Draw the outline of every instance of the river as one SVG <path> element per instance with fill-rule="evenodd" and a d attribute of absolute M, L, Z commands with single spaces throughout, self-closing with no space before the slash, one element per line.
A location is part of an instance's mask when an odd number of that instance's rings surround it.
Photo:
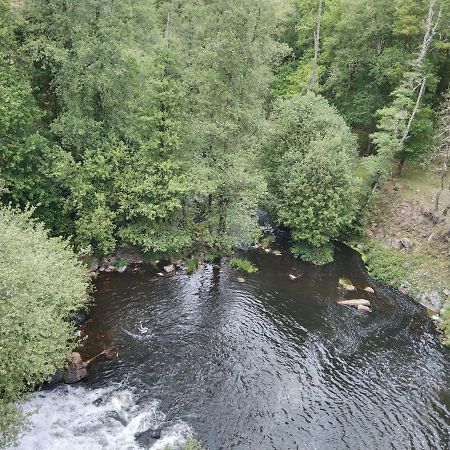
<path fill-rule="evenodd" d="M 258 273 L 246 276 L 245 284 L 238 281 L 239 274 L 224 261 L 218 266 L 206 265 L 193 275 L 181 272 L 161 278 L 150 270 L 140 269 L 133 273 L 103 275 L 98 279 L 95 301 L 87 327 L 88 339 L 82 351 L 86 358 L 111 345 L 118 349 L 118 357 L 111 360 L 99 358 L 92 364 L 87 381 L 75 386 L 63 386 L 38 392 L 23 405 L 24 411 L 35 411 L 30 417 L 30 428 L 21 438 L 18 448 L 24 450 L 45 450 L 150 449 L 180 448 L 190 436 L 201 440 L 207 449 L 278 450 L 301 449 L 335 450 L 346 449 L 449 449 L 450 363 L 448 350 L 441 346 L 431 323 L 420 307 L 405 297 L 373 282 L 368 276 L 358 255 L 346 247 L 339 247 L 334 264 L 318 267 L 296 261 L 287 255 L 279 256 L 251 250 L 246 256 L 259 267 Z M 337 288 L 339 277 L 349 277 L 357 287 L 374 286 L 375 295 L 363 293 L 372 303 L 372 314 L 335 304 L 342 295 Z M 161 438 L 134 437 L 140 432 L 160 427 Z M 289 281 L 288 273 L 297 274 L 298 280 Z M 362 292 L 352 295 L 361 299 Z"/>

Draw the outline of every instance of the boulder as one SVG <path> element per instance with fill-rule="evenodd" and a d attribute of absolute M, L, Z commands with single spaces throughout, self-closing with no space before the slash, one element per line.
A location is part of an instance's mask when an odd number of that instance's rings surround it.
<path fill-rule="evenodd" d="M 159 277 L 164 277 L 164 274 L 162 272 L 158 272 L 157 275 Z"/>
<path fill-rule="evenodd" d="M 239 283 L 245 283 L 246 279 L 245 281 L 245 278 L 242 277 L 238 277 L 237 280 Z"/>
<path fill-rule="evenodd" d="M 273 251 L 273 254 L 276 256 L 282 256 L 282 252 L 278 250 L 274 250 L 276 251 Z"/>
<path fill-rule="evenodd" d="M 403 248 L 408 249 L 410 249 L 413 245 L 412 241 L 410 239 L 406 238 L 402 238 L 401 237 L 400 242 Z"/>
<path fill-rule="evenodd" d="M 341 289 L 345 289 L 343 290 L 350 292 L 354 292 L 356 291 L 356 287 L 354 285 L 350 284 L 344 284 L 340 286 L 343 288 Z"/>
<path fill-rule="evenodd" d="M 175 271 L 175 265 L 173 264 L 169 264 L 171 265 L 164 266 L 164 268 L 163 268 L 166 273 L 171 273 Z"/>
<path fill-rule="evenodd" d="M 404 247 L 403 246 L 400 239 L 392 238 L 386 238 L 384 241 L 384 245 L 389 248 L 400 250 Z"/>
<path fill-rule="evenodd" d="M 363 289 L 364 291 L 368 293 L 373 294 L 375 293 L 374 289 L 371 287 L 367 287 Z"/>
<path fill-rule="evenodd" d="M 81 355 L 77 352 L 70 353 L 71 363 L 65 368 L 63 378 L 64 383 L 69 384 L 73 384 L 78 382 L 82 380 L 87 377 L 87 367 L 86 369 L 87 364 L 82 361 Z"/>
<path fill-rule="evenodd" d="M 271 253 L 271 249 L 270 248 L 266 248 L 264 251 L 267 253 Z"/>
<path fill-rule="evenodd" d="M 358 311 L 371 312 L 371 310 L 369 306 L 363 305 L 361 304 L 357 306 Z"/>
<path fill-rule="evenodd" d="M 298 277 L 292 274 L 288 274 L 289 279 L 292 281 L 296 280 L 297 278 Z"/>
<path fill-rule="evenodd" d="M 53 388 L 57 385 L 62 382 L 64 375 L 64 370 L 60 369 L 57 371 L 52 375 L 48 377 L 44 385 L 48 388 Z"/>
<path fill-rule="evenodd" d="M 339 286 L 346 291 L 351 292 L 352 292 L 356 291 L 356 287 L 355 287 L 350 279 L 344 278 L 340 278 L 339 281 Z"/>
<path fill-rule="evenodd" d="M 149 447 L 152 445 L 152 441 L 156 439 L 160 439 L 161 437 L 162 428 L 160 427 L 158 428 L 152 428 L 136 434 L 135 437 L 136 441 L 143 447 Z"/>
<path fill-rule="evenodd" d="M 365 299 L 353 299 L 351 300 L 342 300 L 337 302 L 339 305 L 350 306 L 358 307 L 359 305 L 366 306 L 370 306 L 370 301 Z"/>

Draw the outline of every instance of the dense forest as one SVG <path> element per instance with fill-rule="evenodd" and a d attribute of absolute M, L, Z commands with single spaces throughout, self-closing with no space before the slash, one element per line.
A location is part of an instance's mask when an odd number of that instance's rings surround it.
<path fill-rule="evenodd" d="M 85 302 L 83 276 L 74 269 L 67 245 L 80 254 L 106 255 L 123 246 L 135 246 L 149 257 L 219 254 L 257 242 L 264 231 L 258 221 L 259 210 L 268 211 L 274 222 L 291 230 L 294 256 L 310 261 L 325 262 L 333 260 L 332 240 L 345 240 L 359 232 L 372 201 L 386 180 L 401 173 L 406 162 L 419 161 L 434 165 L 442 176 L 441 191 L 437 185 L 436 207 L 447 212 L 450 206 L 439 202 L 440 192 L 449 189 L 450 7 L 449 0 L 141 0 L 34 0 L 16 1 L 0 0 L 0 192 L 2 236 L 0 284 L 0 360 L 14 360 L 13 345 L 29 357 L 33 350 L 18 341 L 14 316 L 29 315 L 31 329 L 54 319 L 58 325 L 46 338 L 63 342 L 50 360 L 44 353 L 51 352 L 46 345 L 28 380 L 16 378 L 23 368 L 10 362 L 0 368 L 0 411 L 52 371 L 64 357 L 69 333 L 62 320 Z M 31 288 L 24 297 L 21 287 L 36 282 L 26 275 L 56 251 L 62 255 L 52 270 L 69 280 L 66 290 L 67 304 Z M 10 265 L 17 254 L 24 253 L 23 278 L 11 284 Z M 0 433 L 9 437 L 16 412 L 6 408 L 9 419 L 0 419 Z M 48 320 L 40 314 L 44 308 L 53 309 Z M 64 290 L 62 281 L 53 288 Z"/>

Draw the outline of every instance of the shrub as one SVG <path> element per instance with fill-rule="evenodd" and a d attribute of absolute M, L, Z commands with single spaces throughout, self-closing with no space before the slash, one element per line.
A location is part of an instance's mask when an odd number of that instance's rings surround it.
<path fill-rule="evenodd" d="M 291 247 L 291 251 L 295 258 L 297 258 L 307 262 L 311 262 L 315 264 L 324 264 L 332 262 L 334 258 L 334 249 L 332 244 L 327 244 L 320 247 L 315 247 L 308 243 L 304 241 L 295 244 Z"/>
<path fill-rule="evenodd" d="M 9 207 L 0 209 L 0 227 L 2 231 L 0 235 L 0 446 L 12 442 L 19 431 L 20 415 L 13 405 L 26 392 L 32 389 L 63 365 L 69 351 L 73 346 L 76 337 L 74 327 L 68 319 L 72 313 L 84 307 L 87 303 L 88 282 L 84 269 L 66 242 L 58 238 L 49 238 L 47 232 L 41 223 L 37 223 L 31 219 L 32 210 L 22 213 Z"/>
<path fill-rule="evenodd" d="M 193 257 L 187 261 L 186 268 L 187 272 L 190 274 L 194 273 L 198 268 L 199 264 L 199 260 L 197 257 Z"/>
<path fill-rule="evenodd" d="M 200 441 L 192 439 L 189 439 L 185 444 L 183 448 L 183 450 L 204 450 Z"/>
<path fill-rule="evenodd" d="M 258 268 L 249 261 L 245 259 L 236 258 L 232 258 L 230 261 L 230 266 L 236 269 L 242 270 L 243 271 L 247 273 L 254 273 L 258 271 Z"/>
<path fill-rule="evenodd" d="M 387 285 L 398 289 L 404 282 L 410 278 L 410 274 L 417 268 L 420 262 L 416 256 L 399 252 L 398 250 L 385 248 L 382 244 L 374 243 L 366 249 L 363 259 L 367 266 L 370 274 L 375 278 Z"/>

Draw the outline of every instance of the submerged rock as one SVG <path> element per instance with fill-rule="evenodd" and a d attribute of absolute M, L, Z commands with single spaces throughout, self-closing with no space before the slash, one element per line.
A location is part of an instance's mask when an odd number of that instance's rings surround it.
<path fill-rule="evenodd" d="M 237 280 L 239 283 L 245 283 L 246 279 L 245 281 L 245 278 L 242 277 L 238 277 Z"/>

